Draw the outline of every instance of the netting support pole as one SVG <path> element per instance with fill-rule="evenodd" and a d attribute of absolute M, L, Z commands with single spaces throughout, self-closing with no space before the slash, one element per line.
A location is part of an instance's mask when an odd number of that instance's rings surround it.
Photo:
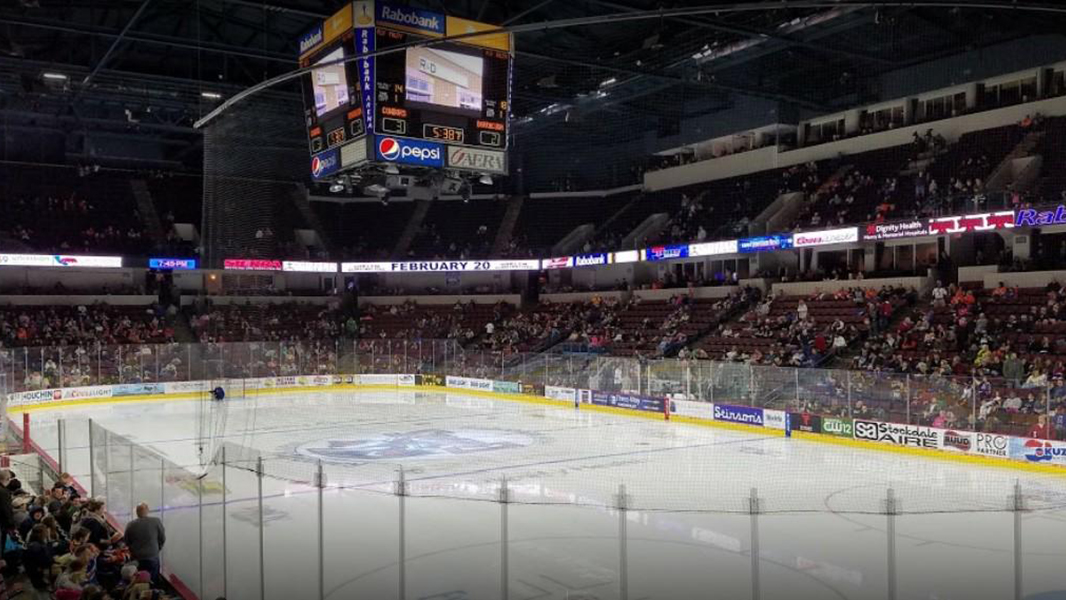
<path fill-rule="evenodd" d="M 405 475 L 402 465 L 399 472 L 396 488 L 396 493 L 398 497 L 398 530 L 399 534 L 398 545 L 398 569 L 399 573 L 398 584 L 398 596 L 399 600 L 406 600 L 406 580 L 405 561 L 406 549 L 405 545 L 406 535 L 405 500 L 407 493 Z"/>
<path fill-rule="evenodd" d="M 165 459 L 160 458 L 160 485 L 159 512 L 159 519 L 165 524 L 166 502 L 166 472 Z M 161 549 L 160 554 L 160 563 L 161 569 L 164 563 L 165 565 L 164 556 L 166 551 Z"/>
<path fill-rule="evenodd" d="M 886 518 L 887 552 L 887 600 L 896 600 L 898 595 L 897 588 L 897 561 L 896 538 L 896 516 L 898 512 L 898 501 L 893 488 L 888 488 L 887 493 L 885 507 Z"/>
<path fill-rule="evenodd" d="M 852 403 L 852 383 L 851 379 L 850 370 L 845 371 L 846 375 L 847 402 L 848 410 L 848 417 L 851 418 L 853 417 Z"/>
<path fill-rule="evenodd" d="M 129 448 L 130 455 L 129 466 L 129 482 L 130 489 L 129 506 L 130 514 L 128 518 L 131 521 L 136 518 L 135 509 L 137 502 L 136 503 L 135 484 L 135 454 L 134 445 L 131 441 Z"/>
<path fill-rule="evenodd" d="M 686 387 L 685 394 L 686 400 L 694 400 L 691 392 L 692 385 L 692 376 L 691 367 L 688 361 L 686 359 L 685 364 L 685 375 Z"/>
<path fill-rule="evenodd" d="M 65 457 L 66 451 L 65 445 L 66 441 L 65 437 L 65 419 L 57 419 L 57 441 L 58 445 L 57 458 L 57 466 L 60 473 L 64 472 L 64 466 L 66 463 Z"/>
<path fill-rule="evenodd" d="M 906 402 L 905 407 L 907 424 L 911 424 L 910 418 L 911 396 L 911 378 L 909 374 L 907 374 L 906 379 Z"/>
<path fill-rule="evenodd" d="M 751 581 L 752 591 L 751 596 L 752 600 L 761 600 L 760 575 L 759 527 L 758 524 L 758 517 L 760 510 L 760 501 L 756 488 L 752 488 L 748 502 L 749 506 L 750 521 L 751 565 Z"/>
<path fill-rule="evenodd" d="M 1014 600 L 1023 600 L 1023 596 L 1022 531 L 1022 515 L 1025 509 L 1024 503 L 1024 499 L 1020 482 L 1016 481 L 1014 488 L 1012 497 L 1013 523 L 1013 540 L 1014 576 Z"/>
<path fill-rule="evenodd" d="M 507 478 L 503 477 L 499 493 L 499 500 L 501 508 L 501 585 L 500 596 L 501 600 L 509 600 L 509 507 L 508 507 L 510 496 Z"/>
<path fill-rule="evenodd" d="M 709 394 L 709 402 L 713 404 L 715 401 L 715 368 L 714 363 L 709 363 L 708 366 L 710 371 Z"/>
<path fill-rule="evenodd" d="M 800 378 L 799 373 L 800 371 L 797 367 L 794 371 L 795 402 L 795 412 L 802 412 L 800 396 Z M 787 413 L 788 411 L 787 405 L 785 409 Z"/>
<path fill-rule="evenodd" d="M 203 540 L 204 536 L 203 523 L 203 477 L 197 478 L 197 505 L 199 557 L 199 575 L 198 579 L 199 597 L 204 599 L 204 545 Z"/>
<path fill-rule="evenodd" d="M 222 547 L 222 597 L 228 597 L 228 560 L 227 556 L 228 552 L 227 523 L 227 502 L 228 500 L 227 483 L 226 447 L 224 443 L 221 448 L 221 463 L 222 503 L 221 507 L 222 517 L 221 529 Z"/>
<path fill-rule="evenodd" d="M 318 511 L 317 519 L 318 531 L 318 580 L 319 596 L 320 600 L 325 600 L 326 595 L 325 591 L 324 572 L 325 548 L 324 535 L 324 494 L 325 480 L 322 462 L 320 459 L 317 464 L 317 469 L 315 479 L 315 484 L 317 489 Z"/>
<path fill-rule="evenodd" d="M 23 454 L 31 454 L 31 421 L 29 412 L 23 412 L 22 416 L 23 426 L 23 448 L 22 450 Z"/>
<path fill-rule="evenodd" d="M 91 497 L 95 497 L 96 493 L 95 478 L 95 446 L 93 432 L 93 421 L 90 417 L 88 420 L 89 446 L 89 488 Z"/>
<path fill-rule="evenodd" d="M 264 477 L 262 456 L 257 458 L 256 468 L 257 486 L 258 519 L 259 583 L 260 599 L 265 600 L 265 551 L 264 528 L 263 489 L 263 477 Z"/>
<path fill-rule="evenodd" d="M 629 501 L 626 492 L 625 484 L 620 484 L 618 494 L 616 500 L 616 505 L 619 515 L 619 587 L 620 591 L 619 596 L 620 600 L 628 600 L 628 556 L 627 533 L 627 509 Z"/>

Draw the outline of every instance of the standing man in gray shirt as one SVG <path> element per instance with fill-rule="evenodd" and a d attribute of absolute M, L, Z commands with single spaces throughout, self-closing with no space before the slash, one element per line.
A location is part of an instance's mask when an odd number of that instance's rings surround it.
<path fill-rule="evenodd" d="M 148 516 L 149 508 L 146 503 L 142 503 L 136 507 L 137 518 L 128 523 L 125 530 L 124 540 L 129 548 L 132 558 L 137 561 L 140 569 L 149 572 L 154 583 L 158 583 L 160 571 L 160 553 L 165 543 L 165 531 L 162 521 L 157 518 Z"/>

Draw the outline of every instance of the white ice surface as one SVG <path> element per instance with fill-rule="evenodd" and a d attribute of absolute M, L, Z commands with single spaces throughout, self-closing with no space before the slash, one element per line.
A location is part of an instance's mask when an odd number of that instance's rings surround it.
<path fill-rule="evenodd" d="M 403 501 L 406 599 L 452 600 L 501 598 L 501 506 L 495 500 L 501 478 L 507 477 L 514 502 L 507 506 L 509 593 L 512 600 L 621 598 L 620 513 L 613 509 L 619 484 L 625 484 L 631 511 L 625 514 L 628 599 L 751 598 L 752 519 L 746 514 L 752 487 L 761 499 L 758 526 L 761 596 L 765 599 L 879 599 L 887 597 L 887 517 L 881 514 L 888 487 L 896 492 L 903 514 L 896 517 L 898 599 L 1013 599 L 1014 514 L 1005 510 L 1017 480 L 1036 511 L 1022 514 L 1023 586 L 1025 598 L 1066 598 L 1066 509 L 1066 478 L 1019 472 L 785 438 L 773 430 L 765 435 L 443 393 L 335 392 L 234 399 L 221 406 L 191 401 L 121 403 L 33 413 L 32 435 L 51 452 L 57 454 L 56 418 L 66 419 L 65 468 L 87 484 L 89 467 L 87 418 L 189 469 L 161 472 L 158 462 L 137 453 L 131 487 L 129 451 L 113 447 L 108 454 L 106 496 L 113 513 L 126 513 L 133 502 L 146 501 L 162 510 L 169 537 L 165 560 L 205 599 L 221 595 L 224 571 L 228 599 L 260 598 L 258 481 L 250 470 L 227 468 L 224 505 L 219 467 L 208 472 L 202 509 L 195 499 L 198 437 L 208 423 L 224 433 L 210 441 L 208 452 L 225 442 L 263 452 L 269 477 L 263 479 L 266 598 L 274 599 L 318 598 L 320 551 L 327 598 L 399 598 L 400 504 L 393 484 L 402 465 L 411 492 Z M 320 543 L 313 454 L 331 441 L 342 455 L 325 464 L 327 487 L 322 495 L 324 534 Z M 344 459 L 345 450 L 365 451 L 371 439 L 375 450 L 394 450 L 387 458 Z M 464 438 L 503 447 L 464 446 Z M 223 511 L 227 551 L 223 560 Z"/>

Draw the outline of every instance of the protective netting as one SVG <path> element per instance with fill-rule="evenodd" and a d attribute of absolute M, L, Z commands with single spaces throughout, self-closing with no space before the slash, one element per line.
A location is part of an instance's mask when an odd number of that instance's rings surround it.
<path fill-rule="evenodd" d="M 815 415 L 842 427 L 859 418 L 917 426 L 949 417 L 958 431 L 969 432 L 985 395 L 982 381 L 822 369 L 787 369 L 705 361 L 645 360 L 579 355 L 508 356 L 463 351 L 450 342 L 377 341 L 372 343 L 339 340 L 331 342 L 143 346 L 74 354 L 52 349 L 6 350 L 3 370 L 16 385 L 14 407 L 32 399 L 34 384 L 44 385 L 39 369 L 63 370 L 62 381 L 83 386 L 110 385 L 112 394 L 174 393 L 189 403 L 166 425 L 177 429 L 163 446 L 139 429 L 114 431 L 114 440 L 86 439 L 70 426 L 62 440 L 45 412 L 35 436 L 44 448 L 56 450 L 76 474 L 106 473 L 115 463 L 128 470 L 129 453 L 118 456 L 96 454 L 91 469 L 86 448 L 149 444 L 149 452 L 174 453 L 176 463 L 197 475 L 223 464 L 289 484 L 308 485 L 316 480 L 319 460 L 330 487 L 394 494 L 401 476 L 408 495 L 495 501 L 506 477 L 514 502 L 612 507 L 620 485 L 625 485 L 633 507 L 649 510 L 745 512 L 750 488 L 759 488 L 767 512 L 880 513 L 888 488 L 896 491 L 904 513 L 1005 510 L 1018 474 L 1009 470 L 941 462 L 877 451 L 786 440 L 781 430 L 769 428 L 744 432 L 661 423 L 662 414 L 644 413 L 645 419 L 507 401 L 466 395 L 460 390 L 438 387 L 449 374 L 491 380 L 494 391 L 544 394 L 547 385 L 687 400 L 699 408 L 701 402 Z M 1032 509 L 1056 509 L 1066 502 L 1066 478 L 1022 473 L 1020 479 Z M 353 383 L 396 385 L 395 373 L 418 374 L 424 387 L 356 391 L 342 386 Z M 1003 437 L 1025 426 L 1023 414 L 1015 422 L 983 422 L 984 433 Z M 1048 408 L 1053 400 L 1051 387 L 1028 391 Z M 209 392 L 217 386 L 226 390 L 226 400 L 214 401 Z"/>
<path fill-rule="evenodd" d="M 654 361 L 563 355 L 504 357 L 459 352 L 449 344 L 426 341 L 416 347 L 405 341 L 334 349 L 334 373 L 314 373 L 313 344 L 222 344 L 200 353 L 150 347 L 134 354 L 139 369 L 104 371 L 153 379 L 138 363 L 181 355 L 185 374 L 255 372 L 256 378 L 225 378 L 223 386 L 245 381 L 246 390 L 226 406 L 225 426 L 212 435 L 213 459 L 203 466 L 195 449 L 200 406 L 213 402 L 196 392 L 166 403 L 118 405 L 100 411 L 34 413 L 33 438 L 106 503 L 121 524 L 141 501 L 163 518 L 170 534 L 164 562 L 202 597 L 258 598 L 260 588 L 296 597 L 318 578 L 326 588 L 387 598 L 399 583 L 431 597 L 453 584 L 495 598 L 501 577 L 583 577 L 597 585 L 651 591 L 666 585 L 697 585 L 710 569 L 726 577 L 718 588 L 755 577 L 732 563 L 748 564 L 754 552 L 770 565 L 787 561 L 812 567 L 801 571 L 766 569 L 760 583 L 801 590 L 812 581 L 840 586 L 844 598 L 878 597 L 884 561 L 873 549 L 898 542 L 902 559 L 914 564 L 957 564 L 995 576 L 990 589 L 1010 578 L 1010 539 L 1021 539 L 1026 589 L 1049 589 L 1057 580 L 1066 492 L 1065 477 L 785 438 L 782 431 L 723 429 L 575 409 L 570 405 L 508 401 L 437 386 L 447 374 L 475 375 L 536 392 L 538 384 L 583 386 L 788 410 L 805 407 L 825 415 L 850 413 L 863 401 L 903 420 L 923 418 L 929 389 L 965 406 L 965 382 L 827 370 L 765 369 L 702 361 Z M 517 558 L 511 576 L 470 572 L 471 560 L 487 565 L 503 546 Z M 423 374 L 420 388 L 382 385 L 397 368 Z M 676 572 L 667 580 L 641 566 L 665 555 Z M 972 577 L 956 577 L 948 587 L 960 593 L 978 585 Z M 625 576 L 618 569 L 620 539 L 632 555 Z M 345 389 L 348 380 L 379 384 L 372 389 Z M 696 565 L 688 560 L 696 549 L 712 553 Z M 163 380 L 184 390 L 188 379 Z M 265 376 L 275 387 L 254 386 Z M 887 519 L 899 529 L 887 535 Z"/>
<path fill-rule="evenodd" d="M 226 258 L 277 259 L 283 256 L 295 258 L 300 255 L 293 233 L 302 221 L 295 198 L 306 191 L 303 186 L 309 178 L 306 133 L 302 128 L 300 103 L 289 95 L 263 93 L 230 110 L 204 128 L 204 192 L 201 233 L 206 264 L 218 268 Z"/>

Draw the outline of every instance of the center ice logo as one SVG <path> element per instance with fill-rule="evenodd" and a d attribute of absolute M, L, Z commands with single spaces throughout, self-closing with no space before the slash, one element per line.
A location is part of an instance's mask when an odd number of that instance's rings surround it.
<path fill-rule="evenodd" d="M 438 458 L 460 456 L 468 454 L 529 446 L 533 441 L 532 437 L 522 432 L 499 430 L 467 429 L 453 430 L 429 429 L 410 432 L 387 433 L 356 439 L 330 439 L 311 442 L 297 447 L 296 452 L 305 457 L 331 462 L 352 462 L 374 460 L 393 460 L 407 458 Z"/>

